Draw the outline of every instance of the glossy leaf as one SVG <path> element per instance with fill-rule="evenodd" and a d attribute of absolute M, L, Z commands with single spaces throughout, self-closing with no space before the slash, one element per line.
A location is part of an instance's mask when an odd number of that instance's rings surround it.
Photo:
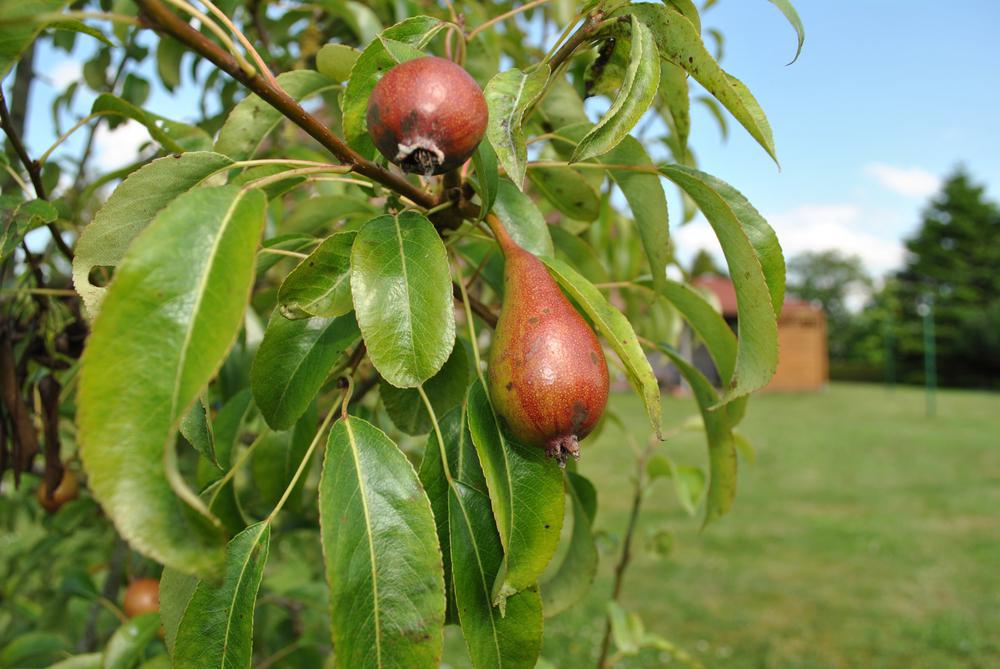
<path fill-rule="evenodd" d="M 514 669 L 530 669 L 534 667 L 540 651 L 542 639 L 542 607 L 537 586 L 533 585 L 507 598 L 502 608 L 494 607 L 491 593 L 494 574 L 503 569 L 504 552 L 491 511 L 490 500 L 484 492 L 459 481 L 454 481 L 449 488 L 448 500 L 454 587 L 458 615 L 472 664 L 477 669 L 507 668 Z"/>
<path fill-rule="evenodd" d="M 489 141 L 479 144 L 472 158 L 475 169 L 476 179 L 474 183 L 477 188 L 481 203 L 480 220 L 491 210 L 496 199 L 499 186 L 498 167 L 498 158 Z"/>
<path fill-rule="evenodd" d="M 620 188 L 628 203 L 646 255 L 648 259 L 654 283 L 658 290 L 662 288 L 666 280 L 666 266 L 671 259 L 667 202 L 659 176 L 654 173 L 656 167 L 639 141 L 632 137 L 626 137 L 622 142 L 604 156 L 598 157 L 596 161 L 609 165 L 608 174 Z M 574 141 L 585 133 L 589 125 L 579 124 L 558 131 L 561 136 Z M 649 168 L 649 172 L 631 169 L 614 169 L 615 164 Z"/>
<path fill-rule="evenodd" d="M 572 219 L 589 222 L 597 219 L 600 208 L 600 199 L 591 184 L 577 171 L 567 167 L 546 167 L 529 170 L 527 174 L 532 183 L 542 196 L 561 212 Z"/>
<path fill-rule="evenodd" d="M 227 157 L 212 152 L 191 152 L 158 159 L 132 173 L 119 185 L 85 228 L 76 244 L 73 271 L 74 288 L 81 295 L 90 317 L 96 316 L 107 289 L 92 284 L 88 276 L 95 267 L 117 267 L 132 240 L 151 222 L 156 214 L 177 197 L 199 186 L 233 162 Z"/>
<path fill-rule="evenodd" d="M 502 179 L 499 183 L 499 188 L 492 212 L 498 216 L 513 239 L 523 248 L 536 255 L 553 256 L 554 250 L 547 224 L 534 202 L 507 179 Z"/>
<path fill-rule="evenodd" d="M 366 155 L 371 155 L 375 147 L 368 135 L 366 117 L 368 100 L 374 87 L 385 73 L 397 64 L 423 56 L 421 50 L 445 26 L 438 19 L 427 16 L 416 16 L 407 19 L 385 30 L 365 48 L 353 66 L 342 100 L 344 134 L 351 146 Z"/>
<path fill-rule="evenodd" d="M 137 121 L 145 127 L 153 140 L 160 144 L 164 150 L 174 153 L 189 151 L 209 151 L 212 146 L 211 136 L 199 127 L 171 120 L 147 111 L 128 101 L 108 93 L 101 93 L 91 106 L 91 113 L 120 117 Z"/>
<path fill-rule="evenodd" d="M 165 633 L 164 640 L 169 653 L 173 655 L 179 625 L 190 600 L 198 583 L 198 578 L 166 567 L 161 574 L 159 589 L 159 600 L 161 621 Z"/>
<path fill-rule="evenodd" d="M 677 66 L 682 67 L 724 105 L 777 163 L 771 128 L 757 101 L 743 84 L 725 72 L 706 49 L 696 28 L 689 20 L 675 9 L 659 5 L 641 3 L 628 6 L 618 12 L 634 15 L 651 29 L 656 41 L 660 56 Z"/>
<path fill-rule="evenodd" d="M 179 425 L 179 430 L 182 436 L 200 453 L 211 462 L 217 464 L 214 446 L 214 438 L 208 418 L 208 409 L 205 403 L 204 397 L 200 397 L 192 406 Z"/>
<path fill-rule="evenodd" d="M 725 182 L 697 170 L 676 165 L 663 165 L 660 170 L 694 199 L 712 226 L 725 254 L 736 292 L 740 327 L 735 370 L 726 389 L 723 402 L 745 395 L 765 385 L 773 375 L 777 365 L 777 316 L 780 312 L 784 293 L 784 261 L 776 235 L 764 219 L 741 194 Z"/>
<path fill-rule="evenodd" d="M 462 402 L 466 394 L 470 373 L 469 357 L 464 345 L 457 341 L 446 363 L 438 373 L 423 384 L 423 388 L 430 401 L 436 416 L 442 416 L 451 409 Z M 416 435 L 424 434 L 430 431 L 432 427 L 431 419 L 417 390 L 408 388 L 397 388 L 383 381 L 379 387 L 380 396 L 387 412 L 396 427 L 407 434 Z"/>
<path fill-rule="evenodd" d="M 554 553 L 558 544 L 563 519 L 564 497 L 561 471 L 555 461 L 545 456 L 543 449 L 524 446 L 504 437 L 481 380 L 473 385 L 469 398 L 468 418 L 471 435 L 476 448 L 488 488 L 496 524 L 504 550 L 504 559 L 492 585 L 492 601 L 503 613 L 506 600 L 516 593 L 533 587 Z"/>
<path fill-rule="evenodd" d="M 96 653 L 89 653 L 72 656 L 49 666 L 48 669 L 101 669 L 103 658 L 103 653 L 98 652 Z"/>
<path fill-rule="evenodd" d="M 690 111 L 690 98 L 686 72 L 681 68 L 667 61 L 661 62 L 659 93 L 667 108 L 672 132 L 675 134 L 679 147 L 686 153 L 691 124 Z"/>
<path fill-rule="evenodd" d="M 348 417 L 339 420 L 331 430 L 320 483 L 319 500 L 322 544 L 330 599 L 332 635 L 339 663 L 346 667 L 394 667 L 412 669 L 437 667 L 442 653 L 445 596 L 442 563 L 431 507 L 408 460 L 385 434 L 361 418 Z"/>
<path fill-rule="evenodd" d="M 213 572 L 222 563 L 221 537 L 217 523 L 179 476 L 173 444 L 179 422 L 218 369 L 241 327 L 253 275 L 253 260 L 264 222 L 264 194 L 228 186 L 199 189 L 178 197 L 158 215 L 125 255 L 93 328 L 82 361 L 77 418 L 82 457 L 90 489 L 133 548 L 162 563 L 185 572 L 204 574 Z"/>
<path fill-rule="evenodd" d="M 656 94 L 660 75 L 660 63 L 653 34 L 638 18 L 631 17 L 631 47 L 628 67 L 620 90 L 611 107 L 597 124 L 579 143 L 570 162 L 578 162 L 607 153 L 624 139 L 647 110 Z"/>
<path fill-rule="evenodd" d="M 333 317 L 340 316 L 353 310 L 350 289 L 350 255 L 355 236 L 355 232 L 345 232 L 332 235 L 325 240 L 286 277 L 278 291 L 278 301 L 282 314 L 287 318 L 306 318 L 310 316 Z"/>
<path fill-rule="evenodd" d="M 549 76 L 548 65 L 541 65 L 527 72 L 513 68 L 497 74 L 487 84 L 483 92 L 490 112 L 486 135 L 508 177 L 520 189 L 523 184 L 527 154 L 523 125 L 525 112 L 543 91 Z"/>
<path fill-rule="evenodd" d="M 251 369 L 251 386 L 256 403 L 269 426 L 276 430 L 289 429 L 306 410 L 333 369 L 338 365 L 346 362 L 352 348 L 359 341 L 360 333 L 353 313 L 335 318 L 315 318 L 290 320 L 275 311 L 271 317 Z"/>
<path fill-rule="evenodd" d="M 160 627 L 160 617 L 157 612 L 138 616 L 129 620 L 116 630 L 106 645 L 101 665 L 103 669 L 131 669 L 141 658 L 147 645 L 154 639 Z"/>
<path fill-rule="evenodd" d="M 214 149 L 218 153 L 228 156 L 235 160 L 245 160 L 254 156 L 270 132 L 285 118 L 279 111 L 256 95 L 252 93 L 239 102 L 229 113 L 219 133 Z M 309 70 L 295 70 L 278 75 L 277 80 L 290 97 L 297 101 L 301 101 L 309 97 L 336 87 L 337 82 L 315 71 Z"/>
<path fill-rule="evenodd" d="M 641 347 L 632 326 L 622 313 L 617 309 L 587 280 L 564 262 L 553 259 L 541 258 L 562 289 L 577 302 L 624 364 L 626 375 L 636 392 L 643 400 L 652 429 L 659 437 L 661 423 L 659 386 L 648 359 Z"/>
<path fill-rule="evenodd" d="M 797 34 L 797 46 L 795 55 L 789 65 L 795 62 L 799 57 L 805 38 L 804 27 L 800 18 L 795 8 L 789 0 L 768 0 L 780 10 L 795 30 Z"/>
<path fill-rule="evenodd" d="M 732 427 L 727 407 L 712 410 L 719 402 L 718 394 L 702 373 L 671 347 L 660 346 L 660 350 L 668 356 L 688 382 L 696 399 L 703 419 L 709 450 L 710 479 L 706 500 L 705 525 L 727 513 L 732 505 L 736 490 L 737 460 L 735 445 L 732 434 Z"/>
<path fill-rule="evenodd" d="M 348 45 L 331 43 L 323 46 L 316 55 L 316 67 L 320 73 L 334 81 L 347 81 L 350 75 L 351 70 L 361 54 L 361 52 Z"/>
<path fill-rule="evenodd" d="M 367 222 L 358 233 L 351 256 L 351 286 L 357 318 L 371 361 L 386 381 L 400 388 L 414 387 L 435 375 L 448 359 L 455 341 L 455 326 L 451 279 L 446 249 L 434 226 L 419 213 L 408 211 L 400 214 L 380 216 Z"/>
<path fill-rule="evenodd" d="M 567 610 L 582 600 L 589 591 L 596 575 L 599 560 L 597 549 L 591 529 L 596 511 L 596 491 L 589 480 L 568 470 L 565 474 L 567 479 L 566 492 L 571 501 L 573 521 L 568 549 L 557 569 L 550 578 L 541 584 L 541 594 L 545 616 L 550 617 Z"/>
<path fill-rule="evenodd" d="M 554 225 L 550 227 L 550 232 L 556 248 L 556 258 L 567 261 L 589 280 L 594 283 L 601 283 L 610 281 L 608 273 L 593 247 L 583 239 L 566 231 L 562 226 Z"/>
<path fill-rule="evenodd" d="M 0 26 L 0 80 L 4 79 L 20 58 L 21 54 L 28 48 L 46 25 L 32 20 L 35 15 L 59 12 L 69 4 L 68 0 L 0 0 L 0 15 L 5 20 Z"/>
<path fill-rule="evenodd" d="M 239 435 L 239 429 L 251 406 L 253 399 L 251 389 L 243 388 L 222 405 L 218 411 L 211 427 L 214 435 L 215 451 L 219 466 L 224 470 L 228 470 L 231 464 L 231 456 Z"/>
<path fill-rule="evenodd" d="M 227 546 L 226 562 L 222 582 L 202 581 L 197 584 L 180 622 L 174 647 L 173 669 L 201 669 L 211 667 L 223 667 L 237 669 L 248 669 L 251 665 L 254 609 L 269 550 L 270 536 L 270 522 L 264 521 L 251 526 L 233 538 Z"/>

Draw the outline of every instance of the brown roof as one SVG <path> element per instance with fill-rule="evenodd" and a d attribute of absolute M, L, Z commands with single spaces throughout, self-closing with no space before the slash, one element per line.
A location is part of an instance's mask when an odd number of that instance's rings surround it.
<path fill-rule="evenodd" d="M 716 297 L 720 303 L 723 315 L 727 317 L 736 317 L 738 313 L 736 292 L 732 281 L 728 278 L 715 275 L 703 275 L 693 279 L 692 284 L 697 287 L 711 291 Z M 786 297 L 782 309 L 782 313 L 822 311 L 821 309 L 808 301 L 793 297 Z"/>

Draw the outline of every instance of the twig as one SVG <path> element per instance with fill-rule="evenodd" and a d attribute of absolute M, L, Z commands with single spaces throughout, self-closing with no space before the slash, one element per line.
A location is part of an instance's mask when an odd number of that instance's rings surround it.
<path fill-rule="evenodd" d="M 577 31 L 573 33 L 548 61 L 551 72 L 555 72 L 560 66 L 572 56 L 575 51 L 597 31 L 604 18 L 604 13 L 601 11 L 595 11 L 587 16 L 587 18 Z"/>
<path fill-rule="evenodd" d="M 27 152 L 9 112 L 3 92 L 0 87 L 0 124 L 12 147 L 28 174 L 38 198 L 47 201 L 47 194 L 41 176 L 41 164 L 31 159 Z M 54 224 L 48 222 L 47 226 L 59 251 L 72 263 L 73 259 L 73 253 L 61 236 Z M 31 261 L 32 256 L 25 246 L 25 251 Z"/>
<path fill-rule="evenodd" d="M 519 13 L 526 11 L 549 1 L 550 0 L 534 0 L 495 17 L 485 22 L 470 32 L 466 37 L 466 41 L 470 41 L 477 35 L 484 30 L 497 23 L 505 20 Z"/>
<path fill-rule="evenodd" d="M 620 598 L 625 572 L 631 561 L 631 549 L 645 491 L 645 471 L 647 462 L 653 451 L 657 442 L 651 440 L 644 451 L 636 460 L 636 470 L 634 483 L 632 504 L 621 554 L 614 570 L 614 580 L 611 601 L 617 602 Z M 609 616 L 606 622 L 597 668 L 606 669 L 610 664 L 607 660 L 611 635 L 611 624 Z"/>
<path fill-rule="evenodd" d="M 351 148 L 331 131 L 328 126 L 307 112 L 283 90 L 276 89 L 262 76 L 245 72 L 233 56 L 171 11 L 159 0 L 136 0 L 146 24 L 155 29 L 176 39 L 214 64 L 275 108 L 317 141 L 353 171 L 369 178 L 409 198 L 424 208 L 430 208 L 438 204 L 433 196 L 410 183 L 404 178 L 389 171 L 366 159 Z"/>
<path fill-rule="evenodd" d="M 455 299 L 465 302 L 474 313 L 479 316 L 488 325 L 495 330 L 498 321 L 498 317 L 489 307 L 467 293 L 462 285 L 457 282 L 453 282 L 453 292 Z"/>

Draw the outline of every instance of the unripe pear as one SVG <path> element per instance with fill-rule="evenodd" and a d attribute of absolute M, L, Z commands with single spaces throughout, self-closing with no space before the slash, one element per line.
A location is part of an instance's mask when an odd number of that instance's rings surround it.
<path fill-rule="evenodd" d="M 503 302 L 488 360 L 488 387 L 494 409 L 515 441 L 542 448 L 564 466 L 567 456 L 579 457 L 578 442 L 592 430 L 603 414 L 609 391 L 608 369 L 599 341 L 591 328 L 565 297 L 540 260 L 517 244 L 495 216 L 489 215 L 487 220 L 503 252 L 505 261 Z"/>

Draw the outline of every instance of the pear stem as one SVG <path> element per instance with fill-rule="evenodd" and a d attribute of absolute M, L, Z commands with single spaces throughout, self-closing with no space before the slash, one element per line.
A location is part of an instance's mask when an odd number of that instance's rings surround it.
<path fill-rule="evenodd" d="M 505 257 L 509 256 L 511 252 L 516 251 L 523 250 L 512 238 L 504 225 L 494 213 L 490 213 L 485 216 L 485 221 L 501 249 Z"/>

